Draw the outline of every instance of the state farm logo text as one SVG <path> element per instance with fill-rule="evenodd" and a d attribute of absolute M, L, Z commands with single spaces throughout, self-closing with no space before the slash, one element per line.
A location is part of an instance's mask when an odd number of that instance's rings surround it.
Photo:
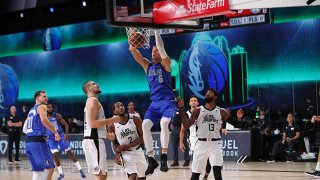
<path fill-rule="evenodd" d="M 200 13 L 202 11 L 206 11 L 214 8 L 223 7 L 225 4 L 225 0 L 204 0 L 197 2 L 194 0 L 188 0 L 188 9 L 187 13 Z"/>

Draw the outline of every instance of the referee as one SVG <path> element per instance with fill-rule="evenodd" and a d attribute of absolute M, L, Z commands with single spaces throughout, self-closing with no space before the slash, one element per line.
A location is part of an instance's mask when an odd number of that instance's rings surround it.
<path fill-rule="evenodd" d="M 15 161 L 16 163 L 20 163 L 19 156 L 20 139 L 21 135 L 21 131 L 23 119 L 21 116 L 17 116 L 16 112 L 16 108 L 15 106 L 11 106 L 10 109 L 10 115 L 8 119 L 7 118 L 8 136 L 9 151 L 8 154 L 8 164 L 12 164 L 14 163 L 12 157 L 13 143 L 15 143 Z"/>

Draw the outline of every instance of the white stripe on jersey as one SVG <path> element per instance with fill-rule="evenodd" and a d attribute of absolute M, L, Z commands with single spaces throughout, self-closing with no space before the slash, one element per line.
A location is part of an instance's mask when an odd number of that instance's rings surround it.
<path fill-rule="evenodd" d="M 132 116 L 130 113 L 129 118 L 126 124 L 114 123 L 115 130 L 115 134 L 118 141 L 120 145 L 130 144 L 131 143 L 139 137 L 136 126 L 133 119 L 133 114 Z M 134 147 L 130 149 L 135 151 L 136 147 Z"/>
<path fill-rule="evenodd" d="M 215 109 L 211 110 L 211 111 L 202 106 L 200 106 L 200 113 L 198 118 L 196 122 L 197 127 L 198 125 L 197 134 L 199 138 L 221 138 L 220 131 L 222 123 L 222 117 L 220 113 L 220 107 L 216 106 Z"/>
<path fill-rule="evenodd" d="M 89 125 L 87 121 L 88 117 L 87 116 L 87 107 L 85 107 L 84 110 L 84 137 L 90 137 L 94 136 L 92 134 L 94 128 L 89 127 Z M 107 138 L 107 131 L 106 126 L 102 126 L 104 127 L 97 128 L 98 139 L 99 138 Z M 96 119 L 105 119 L 104 110 L 102 106 L 98 100 L 100 108 L 98 113 Z M 96 97 L 88 97 L 87 102 L 88 101 L 89 98 L 94 98 Z M 87 103 L 86 101 L 86 105 Z"/>

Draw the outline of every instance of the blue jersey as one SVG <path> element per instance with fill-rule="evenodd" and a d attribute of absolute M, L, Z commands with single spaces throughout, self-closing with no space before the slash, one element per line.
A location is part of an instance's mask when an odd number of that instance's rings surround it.
<path fill-rule="evenodd" d="M 23 128 L 23 132 L 28 136 L 45 136 L 47 135 L 47 131 L 45 127 L 41 121 L 40 116 L 37 111 L 39 104 L 37 106 L 37 104 L 33 107 L 32 107 L 28 114 L 28 115 Z"/>
<path fill-rule="evenodd" d="M 150 90 L 150 97 L 152 101 L 167 100 L 173 100 L 175 99 L 175 95 L 172 89 L 171 84 L 171 72 L 166 72 L 164 68 L 161 65 L 161 63 L 157 64 L 150 63 L 147 70 L 147 79 Z"/>
<path fill-rule="evenodd" d="M 57 131 L 60 135 L 64 132 L 63 131 L 62 127 L 58 121 L 57 116 L 56 112 L 55 114 L 54 112 L 51 117 L 50 116 L 49 120 L 51 124 Z M 54 139 L 54 133 L 47 129 L 47 134 L 48 132 L 49 137 L 53 137 Z"/>

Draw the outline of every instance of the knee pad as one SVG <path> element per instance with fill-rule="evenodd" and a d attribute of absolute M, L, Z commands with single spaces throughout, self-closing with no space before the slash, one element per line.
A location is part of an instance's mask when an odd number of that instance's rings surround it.
<path fill-rule="evenodd" d="M 168 126 L 171 120 L 171 118 L 167 118 L 163 117 L 160 121 L 161 131 L 160 139 L 162 148 L 168 148 L 169 140 L 169 128 Z"/>
<path fill-rule="evenodd" d="M 149 152 L 153 150 L 153 140 L 152 136 L 151 129 L 153 125 L 153 122 L 149 119 L 145 119 L 142 124 L 143 133 L 143 137 L 145 146 L 147 152 Z"/>

